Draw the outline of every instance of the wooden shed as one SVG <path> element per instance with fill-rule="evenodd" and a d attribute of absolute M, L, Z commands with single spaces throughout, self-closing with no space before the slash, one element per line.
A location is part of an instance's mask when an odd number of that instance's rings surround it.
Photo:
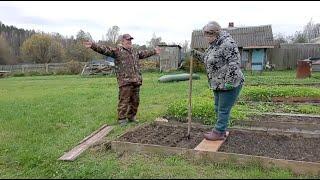
<path fill-rule="evenodd" d="M 274 43 L 272 30 L 271 25 L 254 26 L 240 27 L 233 27 L 233 23 L 229 23 L 229 28 L 222 28 L 231 34 L 234 40 L 237 42 L 241 56 L 241 68 L 248 70 L 253 70 L 262 71 L 266 65 L 267 57 L 267 49 L 274 48 Z M 198 50 L 203 51 L 208 47 L 208 44 L 204 38 L 202 30 L 194 30 L 192 33 L 191 47 Z"/>
<path fill-rule="evenodd" d="M 181 46 L 179 45 L 159 45 L 159 46 L 162 50 L 160 54 L 160 59 L 159 57 L 160 65 L 160 71 L 164 71 L 177 70 L 179 65 L 180 64 L 182 60 L 181 55 Z"/>

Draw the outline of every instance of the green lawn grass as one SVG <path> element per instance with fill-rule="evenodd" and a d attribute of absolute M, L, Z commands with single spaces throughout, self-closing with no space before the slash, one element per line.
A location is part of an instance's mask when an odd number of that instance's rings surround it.
<path fill-rule="evenodd" d="M 48 76 L 12 77 L 0 79 L 0 178 L 229 178 L 288 178 L 297 177 L 288 171 L 276 169 L 265 169 L 255 165 L 239 166 L 232 164 L 213 164 L 206 162 L 192 162 L 178 156 L 166 157 L 157 156 L 125 155 L 120 157 L 110 151 L 97 151 L 89 150 L 84 153 L 74 162 L 62 162 L 57 160 L 64 152 L 69 150 L 85 137 L 104 124 L 114 125 L 116 121 L 116 113 L 118 98 L 118 89 L 115 76 L 105 77 L 85 78 L 73 75 L 66 75 L 62 76 Z M 141 89 L 141 99 L 138 116 L 141 123 L 153 121 L 157 117 L 164 115 L 170 103 L 177 99 L 188 99 L 188 82 L 160 83 L 156 80 L 163 74 L 157 73 L 143 73 L 144 83 Z M 202 94 L 208 90 L 206 75 L 201 73 L 201 79 L 193 82 L 193 95 Z M 126 127 L 120 127 L 116 125 L 109 138 L 117 137 L 133 124 Z M 289 76 L 295 73 L 289 71 L 284 73 Z M 269 75 L 275 76 L 275 72 Z"/>

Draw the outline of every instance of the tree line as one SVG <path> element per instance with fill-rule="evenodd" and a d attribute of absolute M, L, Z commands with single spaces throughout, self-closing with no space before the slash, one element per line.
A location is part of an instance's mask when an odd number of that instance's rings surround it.
<path fill-rule="evenodd" d="M 283 34 L 279 33 L 280 34 L 276 34 L 274 39 L 279 43 L 310 43 L 312 39 L 316 38 L 320 36 L 320 23 L 315 23 L 312 19 L 304 26 L 302 31 L 297 31 L 292 35 L 287 36 Z"/>
<path fill-rule="evenodd" d="M 80 29 L 76 35 L 76 37 L 72 36 L 64 36 L 58 33 L 52 33 L 36 32 L 33 30 L 26 30 L 12 26 L 8 26 L 0 22 L 0 64 L 38 63 L 54 63 L 74 61 L 85 62 L 95 59 L 103 59 L 103 56 L 82 46 L 82 42 L 89 40 L 93 41 L 91 34 Z M 103 45 L 116 46 L 119 42 L 120 28 L 116 25 L 109 28 L 106 34 L 102 36 L 102 40 L 96 42 Z M 154 33 L 150 41 L 146 42 L 146 45 L 141 45 L 134 44 L 135 48 L 142 50 L 155 47 L 157 45 L 166 43 L 161 41 L 161 37 L 157 37 Z M 181 44 L 184 50 L 188 48 L 188 40 Z"/>
<path fill-rule="evenodd" d="M 87 40 L 92 40 L 90 33 L 81 30 L 77 33 L 76 37 L 65 37 L 58 33 L 52 33 L 36 32 L 33 30 L 29 30 L 19 29 L 13 26 L 8 26 L 0 22 L 0 64 L 7 64 L 30 63 L 45 63 L 56 62 L 79 61 L 86 61 L 90 60 L 94 58 L 102 58 L 102 56 L 87 49 L 82 45 L 82 41 Z"/>

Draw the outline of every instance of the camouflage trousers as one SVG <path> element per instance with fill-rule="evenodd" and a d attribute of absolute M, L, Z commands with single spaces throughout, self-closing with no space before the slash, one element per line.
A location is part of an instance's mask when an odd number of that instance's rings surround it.
<path fill-rule="evenodd" d="M 139 104 L 139 97 L 140 85 L 124 85 L 126 86 L 119 87 L 119 93 L 118 112 L 118 119 L 127 119 L 125 118 L 132 119 L 136 117 L 134 116 L 136 116 Z"/>

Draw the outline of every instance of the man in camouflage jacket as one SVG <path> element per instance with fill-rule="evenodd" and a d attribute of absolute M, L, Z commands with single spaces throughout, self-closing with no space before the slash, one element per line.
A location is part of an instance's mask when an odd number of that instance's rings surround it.
<path fill-rule="evenodd" d="M 209 46 L 204 53 L 196 50 L 192 50 L 192 55 L 197 59 L 204 63 L 207 72 L 208 82 L 211 89 L 213 90 L 215 102 L 215 110 L 217 117 L 217 121 L 215 127 L 212 131 L 205 134 L 204 137 L 208 140 L 220 140 L 225 138 L 226 134 L 226 129 L 228 125 L 231 110 L 241 90 L 242 86 L 244 82 L 244 76 L 240 68 L 240 56 L 237 44 L 232 38 L 230 34 L 225 31 L 223 31 L 218 23 L 214 21 L 207 24 L 203 29 L 204 37 L 209 42 Z"/>
<path fill-rule="evenodd" d="M 160 51 L 158 47 L 152 50 L 138 51 L 132 48 L 132 41 L 133 37 L 128 34 L 123 34 L 120 38 L 121 44 L 114 48 L 107 46 L 101 46 L 96 44 L 92 42 L 84 42 L 85 46 L 101 54 L 115 58 L 115 71 L 119 88 L 119 92 L 118 99 L 119 99 L 118 106 L 118 120 L 119 124 L 124 125 L 128 122 L 132 122 L 136 121 L 136 116 L 140 100 L 139 95 L 140 87 L 142 84 L 142 79 L 141 70 L 139 62 L 139 59 L 143 59 L 160 53 Z"/>

